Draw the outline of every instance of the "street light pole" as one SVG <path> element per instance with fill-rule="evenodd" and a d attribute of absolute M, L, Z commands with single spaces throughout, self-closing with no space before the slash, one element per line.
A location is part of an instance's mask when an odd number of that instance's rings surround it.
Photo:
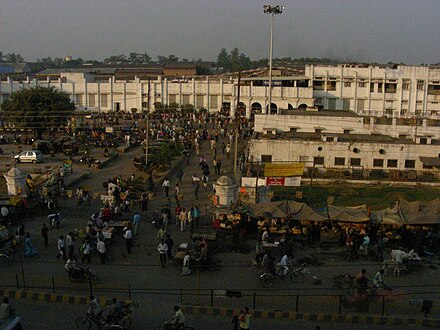
<path fill-rule="evenodd" d="M 149 121 L 150 103 L 150 78 L 148 78 L 147 105 L 146 124 L 146 131 L 145 150 L 145 165 L 147 168 L 148 162 L 148 155 L 149 137 Z"/>
<path fill-rule="evenodd" d="M 264 13 L 270 14 L 271 16 L 271 22 L 270 27 L 271 25 L 270 34 L 270 42 L 269 63 L 269 89 L 268 106 L 266 112 L 266 113 L 271 114 L 272 92 L 272 72 L 273 50 L 273 38 L 274 22 L 274 18 L 275 14 L 281 14 L 285 6 L 281 6 L 277 5 L 276 6 L 270 5 L 264 5 Z"/>

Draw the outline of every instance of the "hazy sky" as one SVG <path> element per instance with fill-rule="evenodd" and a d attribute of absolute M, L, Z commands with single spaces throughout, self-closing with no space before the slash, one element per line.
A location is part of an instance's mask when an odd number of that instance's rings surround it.
<path fill-rule="evenodd" d="M 269 57 L 270 16 L 263 13 L 263 5 L 271 3 L 258 0 L 36 0 L 0 0 L 0 50 L 4 53 L 20 53 L 28 60 L 45 57 L 63 57 L 67 55 L 89 59 L 103 59 L 111 55 L 126 54 L 131 52 L 148 53 L 155 61 L 158 54 L 166 56 L 173 54 L 181 58 L 215 60 L 222 47 L 229 51 L 235 47 L 252 59 Z M 404 62 L 408 64 L 433 63 L 440 62 L 440 0 L 283 0 L 272 4 L 285 5 L 284 13 L 275 17 L 274 48 L 274 57 L 324 57 L 341 58 L 350 61 Z"/>

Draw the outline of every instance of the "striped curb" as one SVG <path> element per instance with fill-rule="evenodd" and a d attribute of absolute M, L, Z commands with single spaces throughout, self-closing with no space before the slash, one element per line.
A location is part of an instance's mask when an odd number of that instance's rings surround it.
<path fill-rule="evenodd" d="M 36 292 L 24 290 L 12 290 L 0 289 L 0 296 L 6 296 L 10 298 L 19 299 L 23 299 L 36 300 L 46 302 L 66 303 L 70 304 L 81 305 L 85 305 L 89 304 L 89 297 L 83 296 L 64 295 L 58 294 L 50 294 L 42 292 Z M 111 298 L 98 298 L 99 304 L 103 306 L 111 304 Z M 119 300 L 125 304 L 130 302 L 130 300 Z"/>
<path fill-rule="evenodd" d="M 412 326 L 414 325 L 428 327 L 440 327 L 440 319 L 426 318 L 404 317 L 376 316 L 354 315 L 323 314 L 321 313 L 302 313 L 292 312 L 270 311 L 258 311 L 252 311 L 252 317 L 266 319 L 282 319 L 310 321 L 355 324 L 367 324 L 388 325 L 392 326 L 396 325 L 405 326 Z M 197 314 L 221 316 L 225 317 L 233 315 L 234 309 L 205 307 L 189 306 L 181 306 L 185 313 L 192 314 Z"/>

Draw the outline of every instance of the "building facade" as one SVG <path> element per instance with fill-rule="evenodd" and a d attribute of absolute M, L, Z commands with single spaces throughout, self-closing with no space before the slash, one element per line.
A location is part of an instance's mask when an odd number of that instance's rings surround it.
<path fill-rule="evenodd" d="M 133 70 L 116 70 L 113 76 L 105 77 L 83 68 L 79 72 L 69 68 L 61 74 L 29 77 L 23 80 L 16 80 L 12 77 L 0 80 L 0 104 L 15 90 L 37 86 L 53 86 L 68 93 L 79 109 L 85 108 L 101 112 L 115 111 L 150 110 L 154 111 L 155 105 L 176 103 L 180 105 L 192 104 L 199 109 L 203 108 L 213 112 L 223 109 L 234 109 L 239 101 L 241 108 L 245 108 L 248 118 L 255 113 L 268 113 L 269 79 L 266 72 L 261 72 L 263 76 L 243 77 L 240 81 L 240 93 L 238 93 L 238 78 L 234 76 L 217 77 L 213 76 L 187 76 L 193 68 L 182 67 L 179 72 L 175 67 L 172 75 L 152 75 L 148 79 L 149 71 L 141 72 L 137 77 Z M 270 108 L 272 113 L 281 113 L 286 110 L 314 108 L 328 110 L 350 110 L 361 115 L 381 117 L 405 117 L 440 118 L 440 69 L 421 66 L 398 66 L 394 68 L 387 68 L 370 66 L 339 65 L 341 66 L 306 66 L 303 74 L 283 76 L 275 70 L 272 86 L 272 104 Z"/>
<path fill-rule="evenodd" d="M 406 66 L 400 65 L 394 68 L 387 68 L 372 66 L 341 65 L 337 66 L 306 66 L 305 74 L 311 81 L 316 106 L 323 109 L 351 110 L 361 115 L 399 117 L 435 117 L 440 115 L 440 69 L 423 66 Z"/>

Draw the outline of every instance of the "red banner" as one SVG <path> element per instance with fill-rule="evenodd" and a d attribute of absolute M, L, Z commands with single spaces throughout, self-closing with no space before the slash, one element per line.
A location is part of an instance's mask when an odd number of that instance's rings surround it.
<path fill-rule="evenodd" d="M 285 178 L 281 177 L 267 177 L 266 180 L 266 185 L 269 186 L 284 186 L 285 180 Z"/>

